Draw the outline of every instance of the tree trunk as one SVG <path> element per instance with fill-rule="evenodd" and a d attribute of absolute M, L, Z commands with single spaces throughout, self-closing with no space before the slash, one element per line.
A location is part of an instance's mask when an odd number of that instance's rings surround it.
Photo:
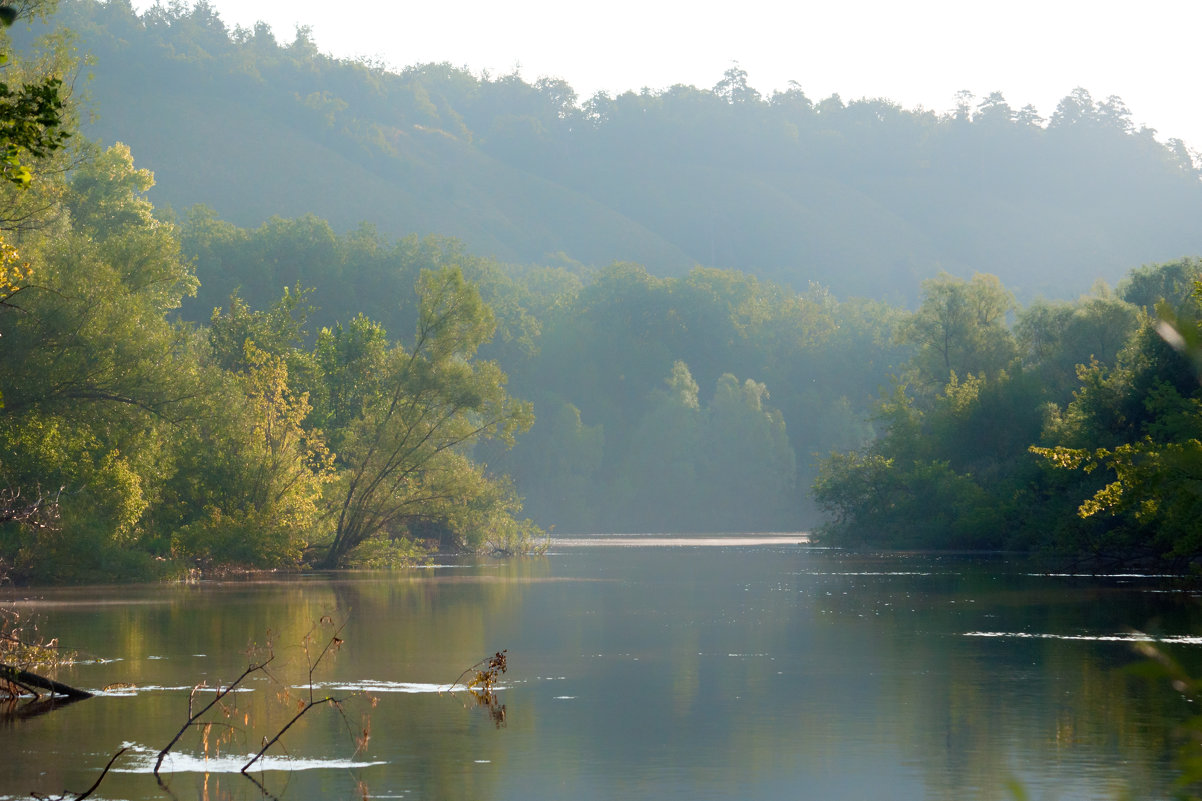
<path fill-rule="evenodd" d="M 24 688 L 34 688 L 47 691 L 73 699 L 82 699 L 92 697 L 92 693 L 63 684 L 26 671 L 16 667 L 0 663 L 0 680 L 5 680 Z"/>

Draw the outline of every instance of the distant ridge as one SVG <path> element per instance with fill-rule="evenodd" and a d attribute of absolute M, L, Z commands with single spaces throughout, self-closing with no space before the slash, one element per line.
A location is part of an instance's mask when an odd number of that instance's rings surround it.
<path fill-rule="evenodd" d="M 1099 278 L 1115 283 L 1132 266 L 1202 253 L 1202 183 L 1184 145 L 1158 143 L 1150 130 L 1136 130 L 1118 97 L 1096 102 L 1083 90 L 1072 91 L 1048 122 L 993 95 L 949 115 L 906 110 L 881 100 L 843 102 L 836 96 L 814 103 L 798 90 L 761 98 L 735 68 L 713 90 L 685 87 L 581 101 L 559 81 L 528 83 L 517 75 L 482 77 L 444 65 L 417 66 L 396 74 L 321 55 L 303 31 L 289 44 L 279 44 L 267 28 L 229 30 L 209 7 L 153 9 L 138 17 L 126 3 L 62 0 L 57 20 L 77 32 L 80 47 L 94 56 L 88 90 L 98 116 L 84 131 L 105 143 L 122 140 L 158 179 L 151 199 L 180 211 L 201 202 L 240 226 L 256 226 L 269 217 L 316 214 L 343 231 L 368 220 L 389 236 L 435 233 L 461 238 L 473 252 L 511 262 L 544 262 L 561 254 L 589 265 L 632 260 L 661 275 L 679 275 L 695 264 L 738 269 L 799 288 L 818 281 L 838 294 L 913 301 L 919 280 L 943 270 L 966 277 L 975 271 L 994 273 L 1023 297 L 1076 295 Z"/>

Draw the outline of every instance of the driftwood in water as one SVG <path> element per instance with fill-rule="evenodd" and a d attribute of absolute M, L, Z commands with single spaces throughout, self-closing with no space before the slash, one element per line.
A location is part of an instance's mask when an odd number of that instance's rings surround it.
<path fill-rule="evenodd" d="M 10 665 L 0 663 L 0 681 L 4 681 L 23 689 L 35 696 L 41 696 L 39 690 L 73 699 L 83 699 L 92 697 L 92 693 L 69 686 Z"/>

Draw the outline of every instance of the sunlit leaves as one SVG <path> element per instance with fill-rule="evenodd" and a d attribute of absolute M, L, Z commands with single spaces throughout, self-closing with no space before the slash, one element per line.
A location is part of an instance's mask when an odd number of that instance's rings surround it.
<path fill-rule="evenodd" d="M 1194 367 L 1199 348 L 1199 308 L 1202 304 L 1202 289 L 1196 288 L 1191 299 L 1174 307 L 1160 301 L 1157 321 L 1146 319 L 1112 371 L 1093 365 L 1081 371 L 1082 386 L 1065 414 L 1054 419 L 1049 433 L 1067 444 L 1030 449 L 1060 471 L 1077 471 L 1100 478 L 1090 495 L 1079 500 L 1078 516 L 1096 521 L 1110 532 L 1116 547 L 1144 549 L 1162 557 L 1189 557 L 1202 550 L 1202 536 L 1196 524 L 1202 517 L 1202 373 Z M 1137 271 L 1143 298 L 1163 297 L 1167 286 L 1178 282 L 1177 265 L 1166 265 L 1164 269 Z"/>
<path fill-rule="evenodd" d="M 411 348 L 394 347 L 381 356 L 373 383 L 377 389 L 353 403 L 361 408 L 360 416 L 348 422 L 347 432 L 340 441 L 339 460 L 346 466 L 333 496 L 338 510 L 335 535 L 325 562 L 337 566 L 353 548 L 373 536 L 402 534 L 408 520 L 426 515 L 447 485 L 429 480 L 458 450 L 477 440 L 490 438 L 509 443 L 517 431 L 527 429 L 533 421 L 529 405 L 511 399 L 504 390 L 505 376 L 493 362 L 470 360 L 477 348 L 491 336 L 494 324 L 491 312 L 456 268 L 425 272 L 419 281 L 420 311 Z"/>
<path fill-rule="evenodd" d="M 62 514 L 52 530 L 27 531 L 3 549 L 7 554 L 32 554 L 34 558 L 19 561 L 25 576 L 101 577 L 138 567 L 148 514 L 159 504 L 175 458 L 168 429 L 190 415 L 198 391 L 194 343 L 186 332 L 162 316 L 196 281 L 180 257 L 172 229 L 145 215 L 132 215 L 87 229 L 64 222 L 49 232 L 25 235 L 20 261 L 27 259 L 36 280 L 21 279 L 19 295 L 11 291 L 0 311 L 0 387 L 4 400 L 0 420 L 4 429 L 3 482 L 26 498 L 52 492 L 58 499 Z M 137 206 L 139 182 L 125 150 L 103 156 L 96 169 L 80 168 L 78 189 Z M 6 267 L 27 276 L 29 268 L 15 268 L 16 253 L 5 249 Z"/>
<path fill-rule="evenodd" d="M 0 178 L 21 187 L 27 186 L 33 178 L 33 173 L 25 162 L 27 158 L 40 159 L 59 149 L 71 133 L 62 127 L 65 103 L 62 80 L 53 75 L 33 84 L 24 84 L 15 88 L 0 81 Z"/>
<path fill-rule="evenodd" d="M 0 236 L 0 305 L 6 304 L 20 289 L 28 284 L 33 275 L 33 269 L 31 265 L 21 259 L 19 252 L 4 237 Z"/>

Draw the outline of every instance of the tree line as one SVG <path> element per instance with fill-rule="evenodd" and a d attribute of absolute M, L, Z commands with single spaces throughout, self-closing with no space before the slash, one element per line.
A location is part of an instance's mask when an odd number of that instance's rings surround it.
<path fill-rule="evenodd" d="M 285 294 L 267 309 L 251 309 L 235 295 L 202 326 L 182 322 L 176 310 L 199 286 L 193 266 L 182 254 L 177 226 L 158 217 L 145 195 L 153 180 L 120 144 L 104 151 L 81 141 L 67 157 L 77 163 L 67 174 L 42 173 L 38 181 L 60 193 L 34 229 L 8 236 L 6 282 L 0 298 L 0 500 L 8 522 L 0 526 L 0 558 L 10 579 L 83 580 L 223 564 L 255 566 L 374 564 L 409 556 L 419 543 L 430 541 L 446 546 L 521 551 L 537 533 L 531 524 L 515 517 L 520 505 L 508 483 L 469 458 L 468 447 L 478 439 L 508 442 L 531 422 L 530 406 L 507 395 L 498 365 L 474 355 L 495 330 L 493 314 L 455 266 L 423 271 L 414 281 L 414 325 L 403 343 L 364 316 L 309 334 L 305 293 Z"/>
<path fill-rule="evenodd" d="M 83 130 L 100 141 L 125 141 L 160 180 L 150 199 L 183 210 L 201 202 L 240 227 L 256 228 L 271 217 L 317 215 L 344 233 L 368 219 L 387 237 L 438 234 L 459 238 L 470 251 L 513 263 L 547 263 L 552 253 L 597 267 L 621 260 L 645 264 L 655 275 L 681 277 L 695 265 L 743 271 L 802 292 L 814 281 L 840 295 L 916 304 L 920 281 L 944 271 L 994 273 L 1028 300 L 1041 296 L 1068 298 L 1100 277 L 1115 284 L 1132 265 L 1170 260 L 1201 251 L 1202 186 L 1193 154 L 1184 142 L 1142 126 L 1122 99 L 1072 87 L 1047 117 L 996 92 L 960 93 L 948 112 L 904 108 L 880 98 L 809 97 L 800 83 L 764 96 L 751 85 L 753 78 L 734 65 L 711 86 L 675 86 L 584 97 L 556 77 L 476 74 L 450 64 L 415 64 L 399 69 L 323 55 L 307 30 L 275 32 L 265 25 L 230 27 L 206 2 L 161 4 L 136 14 L 128 0 L 64 0 L 55 20 L 78 33 L 78 47 L 91 55 L 89 92 L 96 111 Z"/>
<path fill-rule="evenodd" d="M 813 453 L 862 444 L 873 432 L 867 417 L 876 389 L 901 360 L 905 347 L 889 333 L 901 310 L 875 301 L 839 300 L 817 285 L 802 293 L 740 273 L 699 267 L 678 278 L 658 278 L 641 265 L 620 262 L 604 268 L 511 265 L 467 254 L 461 242 L 442 238 L 388 240 L 367 226 L 340 236 L 319 218 L 273 219 L 253 231 L 219 220 L 211 210 L 197 206 L 181 224 L 181 242 L 202 280 L 197 302 L 184 303 L 183 314 L 199 323 L 235 289 L 241 302 L 262 308 L 278 302 L 280 288 L 311 288 L 312 318 L 334 328 L 364 311 L 392 331 L 413 327 L 413 281 L 420 272 L 453 262 L 474 282 L 497 317 L 497 336 L 480 351 L 503 367 L 512 394 L 532 401 L 537 412 L 534 427 L 509 450 L 482 442 L 473 452 L 497 470 L 512 476 L 530 514 L 542 525 L 572 532 L 794 529 L 815 519 L 805 488 L 813 477 Z"/>
<path fill-rule="evenodd" d="M 1202 315 L 1202 262 L 1189 259 L 1134 269 L 1115 291 L 1101 285 L 1074 303 L 1038 302 L 1020 310 L 995 277 L 978 275 L 967 281 L 946 276 L 924 282 L 922 306 L 904 319 L 898 334 L 915 348 L 914 354 L 877 408 L 880 436 L 865 448 L 832 454 L 823 461 L 814 488 L 816 500 L 831 516 L 821 535 L 828 543 L 915 548 L 1037 550 L 1117 563 L 1135 560 L 1188 562 L 1199 555 L 1198 510 L 1202 492 L 1202 365 L 1199 338 Z"/>
<path fill-rule="evenodd" d="M 737 271 L 698 266 L 665 278 L 632 261 L 593 267 L 561 254 L 531 265 L 478 256 L 460 239 L 435 236 L 392 238 L 366 222 L 341 233 L 320 216 L 276 217 L 246 228 L 199 204 L 177 213 L 148 199 L 155 180 L 124 144 L 105 148 L 68 133 L 78 129 L 65 42 L 52 36 L 38 57 L 10 63 L 10 86 L 53 87 L 56 94 L 26 145 L 10 130 L 16 163 L 0 194 L 0 568 L 12 580 L 59 581 L 154 575 L 225 565 L 279 567 L 395 564 L 436 546 L 513 553 L 537 548 L 544 531 L 744 531 L 800 528 L 828 520 L 820 535 L 831 543 L 950 548 L 1015 548 L 1186 559 L 1196 547 L 1190 525 L 1196 473 L 1198 262 L 1188 259 L 1134 269 L 1113 291 L 1103 284 L 1075 302 L 1036 300 L 1022 309 L 998 276 L 938 276 L 916 284 L 917 307 L 836 295 L 816 282 L 800 288 Z M 1064 125 L 1117 126 L 1118 101 L 1088 106 L 1081 98 L 1062 106 Z M 104 12 L 156 24 L 163 35 L 205 11 L 173 7 L 139 19 L 118 3 Z M 725 104 L 771 109 L 733 72 L 712 93 Z M 223 35 L 212 46 L 242 48 L 250 34 Z"/>
<path fill-rule="evenodd" d="M 758 531 L 826 524 L 821 535 L 834 544 L 1176 556 L 1192 553 L 1189 498 L 1199 387 L 1194 363 L 1161 335 L 1171 327 L 1185 343 L 1197 340 L 1199 262 L 1186 260 L 1134 269 L 1115 291 L 1102 284 L 1075 302 L 1038 301 L 1021 309 L 996 276 L 940 277 L 923 282 L 918 310 L 858 299 L 839 300 L 817 285 L 802 293 L 737 272 L 696 268 L 680 278 L 657 278 L 638 265 L 524 267 L 472 256 L 454 239 L 388 239 L 366 227 L 340 236 L 319 218 L 274 219 L 257 229 L 240 229 L 199 206 L 177 221 L 144 198 L 152 179 L 121 145 L 104 151 L 80 141 L 68 157 L 81 162 L 61 180 L 62 205 L 8 248 L 9 279 L 0 309 L 1 478 L 9 521 L 0 528 L 0 553 L 12 578 L 66 580 L 225 564 L 264 566 L 387 564 L 433 546 L 515 552 L 531 548 L 552 525 L 559 531 Z"/>
<path fill-rule="evenodd" d="M 500 336 L 484 348 L 507 372 L 513 393 L 533 401 L 537 420 L 510 451 L 483 445 L 475 453 L 512 478 L 534 520 L 562 531 L 740 531 L 822 526 L 820 535 L 833 544 L 962 549 L 1016 549 L 1128 558 L 1136 554 L 1160 558 L 1192 553 L 1184 522 L 1168 527 L 1149 496 L 1136 504 L 1136 476 L 1145 495 L 1170 481 L 1141 472 L 1161 447 L 1189 447 L 1188 414 L 1200 387 L 1188 353 L 1176 350 L 1162 337 L 1168 319 L 1183 338 L 1195 337 L 1197 259 L 1136 267 L 1113 289 L 1102 282 L 1073 302 L 1038 300 L 1023 307 L 995 275 L 939 276 L 921 283 L 917 309 L 858 299 L 839 300 L 817 285 L 801 293 L 738 272 L 696 268 L 680 278 L 658 278 L 639 265 L 522 267 L 464 255 L 461 244 L 443 239 L 388 241 L 366 228 L 339 237 L 320 219 L 274 220 L 254 230 L 239 229 L 198 208 L 183 228 L 201 273 L 220 268 L 223 287 L 239 280 L 315 282 L 317 299 L 354 295 L 355 276 L 367 281 L 371 298 L 397 297 L 420 266 L 457 258 L 498 313 Z M 1121 403 L 1131 407 L 1101 413 L 1097 405 Z M 256 254 L 291 253 L 284 264 Z M 318 314 L 348 315 L 351 309 L 333 307 Z"/>

